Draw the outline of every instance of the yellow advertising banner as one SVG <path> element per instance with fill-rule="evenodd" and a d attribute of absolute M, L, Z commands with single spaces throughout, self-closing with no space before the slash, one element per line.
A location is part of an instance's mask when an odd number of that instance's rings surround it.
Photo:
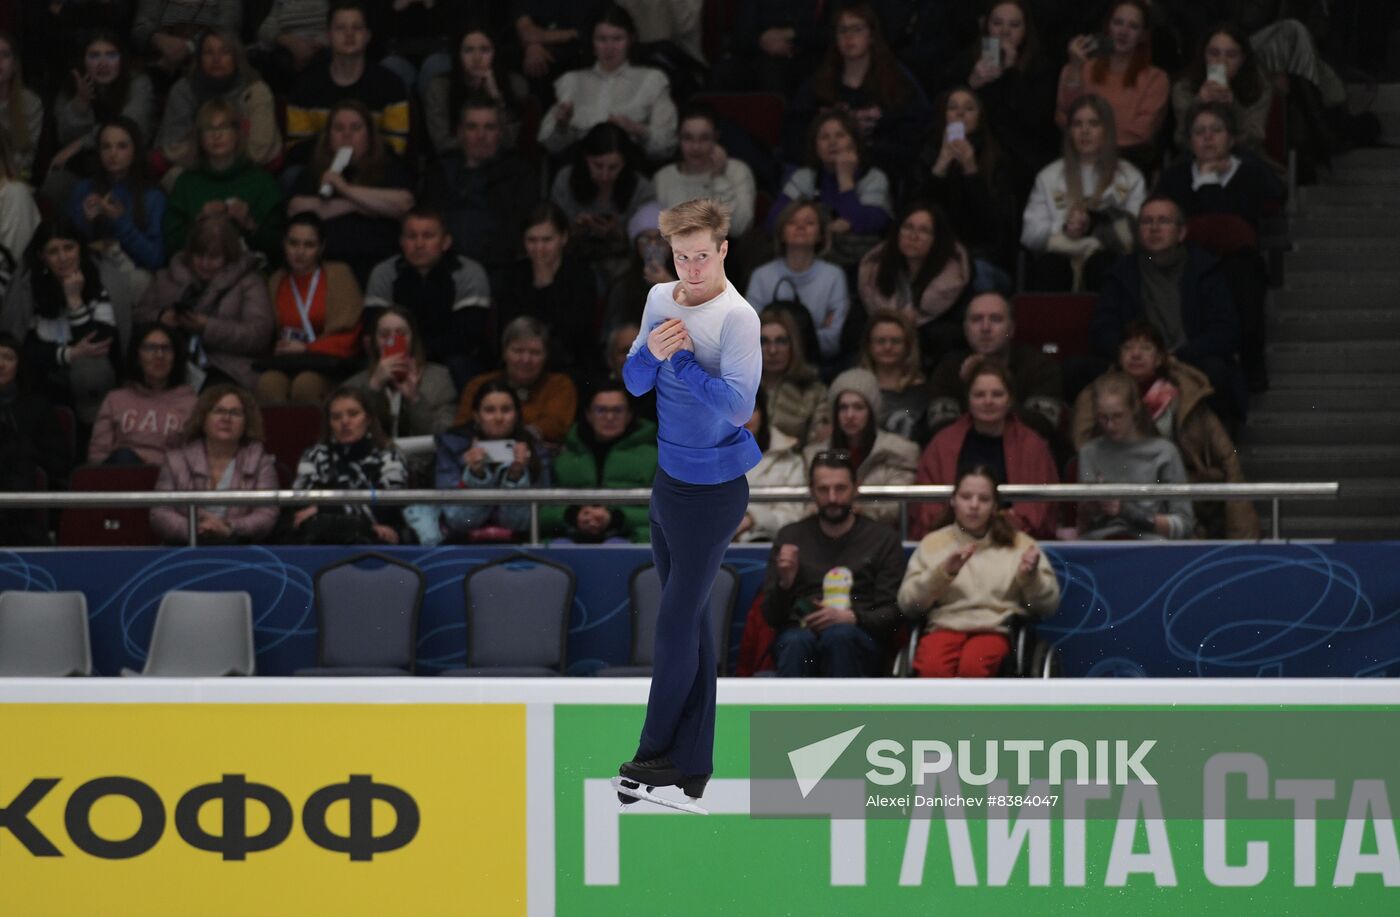
<path fill-rule="evenodd" d="M 441 914 L 509 915 L 526 912 L 525 706 L 517 704 L 16 704 L 0 706 L 0 914 L 18 917 L 141 917 Z"/>

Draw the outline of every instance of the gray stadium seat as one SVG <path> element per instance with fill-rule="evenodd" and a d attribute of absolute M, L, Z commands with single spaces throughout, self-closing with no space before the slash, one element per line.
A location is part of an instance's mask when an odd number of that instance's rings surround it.
<path fill-rule="evenodd" d="M 140 673 L 124 668 L 122 676 L 197 677 L 214 677 L 234 675 L 252 676 L 255 672 L 251 596 L 245 592 L 201 592 L 171 591 L 164 596 L 157 612 L 145 667 Z"/>
<path fill-rule="evenodd" d="M 633 626 L 631 660 L 629 665 L 602 668 L 596 674 L 601 677 L 649 677 L 652 671 L 656 625 L 661 595 L 660 577 L 653 563 L 634 570 L 629 585 L 629 596 Z M 709 616 L 720 674 L 724 674 L 734 609 L 738 594 L 740 581 L 735 569 L 725 564 L 719 570 L 709 596 Z"/>
<path fill-rule="evenodd" d="M 52 593 L 7 591 L 0 594 L 0 677 L 61 677 L 92 674 L 92 666 L 85 595 L 81 592 L 56 592 Z"/>
<path fill-rule="evenodd" d="M 523 553 L 517 553 L 476 568 L 464 578 L 467 636 L 467 666 L 442 672 L 446 676 L 503 676 L 534 677 L 563 675 L 565 668 L 568 620 L 575 593 L 575 576 L 568 567 Z"/>
<path fill-rule="evenodd" d="M 400 676 L 413 674 L 420 608 L 424 592 L 424 576 L 416 567 L 370 551 L 324 567 L 315 577 L 315 595 L 319 627 L 319 666 L 295 671 L 297 676 Z"/>

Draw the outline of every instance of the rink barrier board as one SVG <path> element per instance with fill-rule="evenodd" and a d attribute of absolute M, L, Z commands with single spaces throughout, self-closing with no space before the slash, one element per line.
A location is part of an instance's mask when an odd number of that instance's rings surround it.
<path fill-rule="evenodd" d="M 1329 708 L 1400 710 L 1400 684 L 1382 679 L 1138 680 L 1107 682 L 947 682 L 723 680 L 720 685 L 715 778 L 705 796 L 713 815 L 702 819 L 642 805 L 620 812 L 604 783 L 635 744 L 647 691 L 646 680 L 247 679 L 243 680 L 0 680 L 0 717 L 7 753 L 0 756 L 0 806 L 7 806 L 36 777 L 59 781 L 26 815 L 63 856 L 36 857 L 0 827 L 0 880 L 9 913 L 138 915 L 283 913 L 612 914 L 652 911 L 664 899 L 667 914 L 760 913 L 777 909 L 833 915 L 938 905 L 942 913 L 1101 911 L 1126 906 L 1141 914 L 1272 912 L 1363 914 L 1395 912 L 1400 894 L 1380 865 L 1341 888 L 1331 887 L 1343 825 L 1318 823 L 1316 887 L 1292 884 L 1292 825 L 1248 824 L 1228 852 L 1241 861 L 1246 842 L 1268 842 L 1274 857 L 1268 880 L 1249 888 L 1214 888 L 1201 877 L 1200 823 L 1167 823 L 1173 885 L 1138 859 L 1154 851 L 1150 831 L 1135 829 L 1135 848 L 1117 851 L 1111 822 L 1087 828 L 1085 886 L 1065 887 L 1056 833 L 1049 886 L 1031 886 L 1032 843 L 999 866 L 976 826 L 962 850 L 936 820 L 922 835 L 907 821 L 848 823 L 748 818 L 748 712 L 757 709 L 1119 708 L 1130 710 Z M 86 853 L 66 833 L 73 796 L 87 794 L 85 817 L 98 840 L 119 841 L 141 833 L 143 813 L 128 782 L 93 803 L 93 782 L 121 777 L 148 786 L 165 811 L 164 832 L 147 852 L 115 860 Z M 291 823 L 281 844 L 231 859 L 221 802 L 247 792 L 239 777 L 287 799 Z M 367 793 L 365 780 L 409 793 L 421 817 L 417 834 L 401 848 L 379 851 L 397 827 L 398 807 L 374 797 L 367 832 L 351 825 L 352 796 Z M 1383 859 L 1395 831 L 1388 817 L 1371 823 L 1361 852 Z M 256 838 L 272 828 L 266 808 L 254 799 L 242 834 Z M 206 798 L 192 820 L 176 825 L 182 798 L 194 792 Z M 1120 886 L 1105 883 L 1112 862 L 1138 866 Z M 318 792 L 336 799 L 307 822 L 306 806 Z M 353 859 L 342 849 L 358 836 L 362 859 Z M 215 849 L 193 847 L 186 834 Z"/>

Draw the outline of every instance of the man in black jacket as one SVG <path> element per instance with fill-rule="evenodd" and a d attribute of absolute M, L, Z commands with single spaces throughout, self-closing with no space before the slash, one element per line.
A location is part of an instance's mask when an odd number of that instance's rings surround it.
<path fill-rule="evenodd" d="M 898 615 L 896 595 L 903 576 L 904 556 L 898 534 L 889 526 L 854 513 L 856 482 L 849 454 L 834 451 L 818 453 L 809 471 L 809 488 L 817 508 L 816 514 L 785 526 L 775 536 L 769 561 L 765 589 L 764 616 L 777 633 L 773 646 L 779 677 L 872 677 L 880 674 Z"/>
<path fill-rule="evenodd" d="M 1234 415 L 1244 416 L 1243 377 L 1234 359 L 1240 343 L 1240 323 L 1227 281 L 1215 257 L 1186 241 L 1185 221 L 1180 207 L 1167 196 L 1152 196 L 1141 206 L 1138 222 L 1138 251 L 1123 257 L 1107 274 L 1090 325 L 1091 341 L 1098 356 L 1110 362 L 1116 355 L 1124 325 L 1136 319 L 1145 319 L 1160 331 L 1171 354 L 1205 372 L 1216 392 L 1224 396 Z"/>
<path fill-rule="evenodd" d="M 505 266 L 522 254 L 523 220 L 540 198 L 540 181 L 531 162 L 518 155 L 502 155 L 499 105 L 490 97 L 473 97 L 463 102 L 457 128 L 459 149 L 442 157 L 426 181 L 424 198 L 444 210 L 455 248 L 490 271 Z"/>

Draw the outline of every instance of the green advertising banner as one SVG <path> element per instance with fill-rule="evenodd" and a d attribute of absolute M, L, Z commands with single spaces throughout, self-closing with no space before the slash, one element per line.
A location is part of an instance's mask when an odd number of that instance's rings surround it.
<path fill-rule="evenodd" d="M 1032 704 L 991 708 L 720 705 L 717 722 L 715 774 L 702 802 L 712 814 L 701 818 L 641 802 L 622 810 L 608 781 L 635 742 L 644 711 L 639 705 L 585 704 L 554 707 L 555 908 L 558 915 L 682 914 L 951 914 L 1374 915 L 1400 913 L 1400 863 L 1387 783 L 1400 778 L 1400 759 L 1389 754 L 1397 708 L 1201 708 L 1163 704 L 1107 709 Z M 1055 737 L 1082 738 L 1093 774 L 1096 735 L 1103 735 L 1110 775 L 1118 770 L 1115 753 L 1131 761 L 1124 784 L 1080 788 L 1047 784 L 1048 758 L 1025 753 L 1036 740 L 1049 750 Z M 962 771 L 937 748 L 924 748 L 925 784 L 911 782 L 921 762 L 910 757 L 915 734 L 958 750 L 956 737 L 972 738 L 978 765 Z M 985 741 L 1008 743 L 999 780 L 975 786 L 956 775 L 988 774 Z M 849 782 L 866 812 L 825 801 L 815 779 Z M 799 775 L 812 748 L 836 752 L 820 774 Z M 953 791 L 965 797 L 962 810 L 914 800 L 950 799 Z M 1073 773 L 1074 754 L 1066 753 L 1064 774 Z M 1023 753 L 1028 775 L 1016 773 Z"/>

